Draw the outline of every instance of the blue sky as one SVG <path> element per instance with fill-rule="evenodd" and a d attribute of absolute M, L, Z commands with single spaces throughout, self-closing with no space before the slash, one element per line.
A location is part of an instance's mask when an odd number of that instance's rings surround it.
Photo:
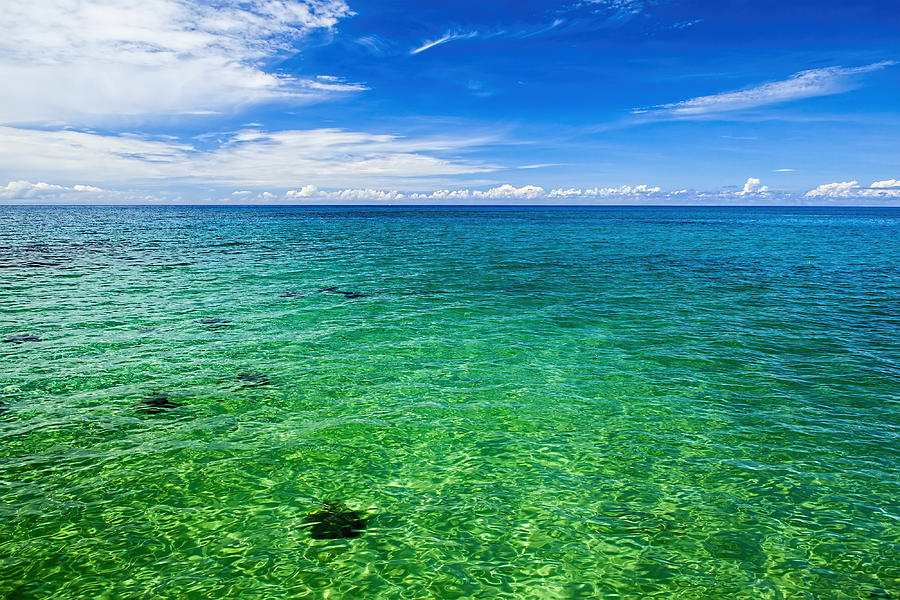
<path fill-rule="evenodd" d="M 0 5 L 0 73 L 6 91 L 0 97 L 0 202 L 409 203 L 900 203 L 900 14 L 894 1 L 816 2 L 625 0 L 430 2 L 399 0 L 216 0 L 38 0 Z"/>

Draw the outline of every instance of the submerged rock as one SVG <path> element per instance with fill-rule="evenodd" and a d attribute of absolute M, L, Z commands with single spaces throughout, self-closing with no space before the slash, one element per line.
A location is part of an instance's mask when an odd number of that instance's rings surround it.
<path fill-rule="evenodd" d="M 3 343 L 11 343 L 20 344 L 26 342 L 38 342 L 42 340 L 36 335 L 25 333 L 16 334 L 3 339 Z"/>
<path fill-rule="evenodd" d="M 140 409 L 142 412 L 154 414 L 183 406 L 182 404 L 172 401 L 167 393 L 156 393 L 143 399 L 141 403 Z"/>
<path fill-rule="evenodd" d="M 345 290 L 340 290 L 337 285 L 328 287 L 319 288 L 319 293 L 339 294 L 344 296 L 345 298 L 352 299 L 365 297 L 368 295 L 363 293 L 355 291 Z"/>
<path fill-rule="evenodd" d="M 359 537 L 365 529 L 367 524 L 367 519 L 363 514 L 349 509 L 342 504 L 326 503 L 325 508 L 310 514 L 304 520 L 313 539 L 331 539 L 354 538 Z"/>
<path fill-rule="evenodd" d="M 244 387 L 266 386 L 271 384 L 271 380 L 267 374 L 256 372 L 246 372 L 238 374 L 237 378 Z"/>
<path fill-rule="evenodd" d="M 205 318 L 197 321 L 202 325 L 208 328 L 214 328 L 225 327 L 231 324 L 231 322 L 229 319 L 221 318 Z"/>

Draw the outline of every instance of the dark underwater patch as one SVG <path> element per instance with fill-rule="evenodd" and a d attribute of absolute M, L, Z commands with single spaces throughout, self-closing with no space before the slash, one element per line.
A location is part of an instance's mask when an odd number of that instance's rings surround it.
<path fill-rule="evenodd" d="M 238 374 L 237 378 L 243 387 L 255 387 L 271 385 L 272 382 L 269 376 L 264 373 L 256 372 L 246 372 Z"/>
<path fill-rule="evenodd" d="M 346 290 L 342 290 L 337 287 L 339 286 L 330 286 L 328 287 L 319 288 L 318 292 L 328 294 L 343 295 L 345 298 L 352 299 L 367 297 L 369 295 L 364 293 L 355 291 Z"/>
<path fill-rule="evenodd" d="M 181 403 L 175 402 L 165 393 L 155 393 L 141 400 L 139 410 L 144 413 L 155 414 L 182 407 Z"/>
<path fill-rule="evenodd" d="M 27 342 L 38 342 L 42 340 L 36 335 L 25 333 L 21 333 L 10 336 L 2 340 L 5 343 L 12 343 L 19 344 Z"/>
<path fill-rule="evenodd" d="M 310 535 L 313 539 L 336 539 L 355 538 L 360 536 L 367 527 L 367 518 L 362 513 L 349 509 L 342 504 L 326 503 L 325 508 L 307 515 L 304 526 L 308 528 Z"/>
<path fill-rule="evenodd" d="M 232 323 L 231 320 L 224 318 L 206 318 L 198 320 L 198 323 L 203 326 L 207 328 L 212 329 L 220 328 L 229 326 Z"/>

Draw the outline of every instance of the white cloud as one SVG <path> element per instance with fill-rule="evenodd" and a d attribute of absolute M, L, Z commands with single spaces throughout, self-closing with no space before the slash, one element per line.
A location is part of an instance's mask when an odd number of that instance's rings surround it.
<path fill-rule="evenodd" d="M 743 190 L 737 194 L 745 196 L 755 194 L 766 194 L 770 189 L 766 186 L 761 185 L 760 179 L 750 177 L 744 185 Z"/>
<path fill-rule="evenodd" d="M 854 180 L 849 182 L 837 182 L 821 185 L 805 194 L 806 197 L 848 197 L 857 193 L 861 188 L 858 182 Z"/>
<path fill-rule="evenodd" d="M 226 111 L 251 103 L 277 99 L 314 100 L 329 94 L 365 89 L 360 85 L 327 78 L 295 79 L 266 69 L 265 64 L 292 50 L 299 40 L 315 31 L 328 31 L 341 19 L 352 14 L 344 0 L 218 0 L 212 3 L 189 0 L 41 0 L 34 2 L 0 2 L 0 78 L 5 84 L 0 99 L 0 122 L 30 122 L 61 119 L 76 122 L 97 119 L 105 115 L 136 115 L 181 113 L 204 114 Z"/>
<path fill-rule="evenodd" d="M 879 189 L 896 189 L 900 188 L 900 180 L 894 179 L 889 179 L 891 180 L 877 181 L 872 183 L 870 188 Z"/>
<path fill-rule="evenodd" d="M 474 30 L 469 32 L 449 32 L 439 38 L 425 42 L 425 43 L 409 52 L 412 56 L 426 51 L 437 46 L 444 44 L 451 41 L 463 39 L 471 39 L 476 37 L 480 34 Z"/>
<path fill-rule="evenodd" d="M 869 187 L 862 187 L 858 181 L 838 182 L 821 185 L 805 194 L 806 198 L 900 198 L 900 181 L 893 179 L 873 182 Z"/>
<path fill-rule="evenodd" d="M 515 39 L 525 39 L 542 35 L 552 31 L 564 24 L 566 20 L 561 18 L 557 18 L 545 25 L 519 28 L 511 28 L 507 27 L 482 30 L 450 30 L 440 37 L 426 41 L 409 52 L 410 55 L 415 55 L 452 41 L 478 38 L 483 39 L 508 38 Z M 371 40 L 361 40 L 357 42 L 370 47 Z"/>
<path fill-rule="evenodd" d="M 544 201 L 555 202 L 568 199 L 582 199 L 588 201 L 600 198 L 625 199 L 633 199 L 637 197 L 654 197 L 662 192 L 661 188 L 644 185 L 583 189 L 556 189 L 549 192 L 540 186 L 526 185 L 519 187 L 508 184 L 504 184 L 485 190 L 464 188 L 458 189 L 442 189 L 430 192 L 401 192 L 394 190 L 363 189 L 323 190 L 314 185 L 306 185 L 301 188 L 288 191 L 284 196 L 289 200 L 360 203 L 361 202 L 384 203 L 457 203 L 461 204 L 498 202 L 505 203 L 532 203 Z"/>
<path fill-rule="evenodd" d="M 644 8 L 644 0 L 585 0 L 584 4 L 593 5 L 600 5 L 612 11 L 621 17 L 632 16 L 636 15 L 642 12 Z"/>
<path fill-rule="evenodd" d="M 652 187 L 644 184 L 633 186 L 626 185 L 615 187 L 581 189 L 571 188 L 565 189 L 563 188 L 551 190 L 549 194 L 549 198 L 578 198 L 583 197 L 587 198 L 639 196 L 647 196 L 660 193 L 662 190 L 658 187 Z"/>
<path fill-rule="evenodd" d="M 783 168 L 781 169 L 777 169 L 773 171 L 776 172 L 783 173 L 786 172 L 793 172 L 796 170 L 789 168 Z"/>
<path fill-rule="evenodd" d="M 105 189 L 83 184 L 67 186 L 42 182 L 37 183 L 21 180 L 11 181 L 5 186 L 0 186 L 0 203 L 43 203 L 182 204 L 186 202 L 221 204 L 433 204 L 467 204 L 471 205 L 500 204 L 518 205 L 533 204 L 628 204 L 637 203 L 700 205 L 747 205 L 820 204 L 830 199 L 850 198 L 889 201 L 900 199 L 900 180 L 892 179 L 878 181 L 867 187 L 862 187 L 855 181 L 826 184 L 801 196 L 791 193 L 770 191 L 755 178 L 750 178 L 742 190 L 697 191 L 682 189 L 664 192 L 660 187 L 643 184 L 631 186 L 582 188 L 560 188 L 549 190 L 533 185 L 516 186 L 505 184 L 485 189 L 458 188 L 429 191 L 405 191 L 374 187 L 352 187 L 340 189 L 324 189 L 312 183 L 281 193 L 261 189 L 236 191 L 197 197 L 196 193 L 189 193 L 188 197 L 173 191 L 154 192 Z"/>
<path fill-rule="evenodd" d="M 505 184 L 485 191 L 468 189 L 448 190 L 439 190 L 432 192 L 415 192 L 405 193 L 394 190 L 360 189 L 347 189 L 331 191 L 322 190 L 314 185 L 306 185 L 299 189 L 290 190 L 284 195 L 288 199 L 317 200 L 352 203 L 369 202 L 381 203 L 399 201 L 420 202 L 443 202 L 454 201 L 465 203 L 472 201 L 510 200 L 529 201 L 545 197 L 545 190 L 539 186 L 527 185 L 520 187 Z"/>
<path fill-rule="evenodd" d="M 409 184 L 422 177 L 450 176 L 491 171 L 493 167 L 456 158 L 442 158 L 441 154 L 457 155 L 461 151 L 494 141 L 491 137 L 454 138 L 450 137 L 416 139 L 331 129 L 273 131 L 245 130 L 225 135 L 218 146 L 204 150 L 195 145 L 166 139 L 150 139 L 129 135 L 106 135 L 68 130 L 52 131 L 34 130 L 0 126 L 0 176 L 7 174 L 12 178 L 84 179 L 103 184 L 143 183 L 165 181 L 167 185 L 182 183 L 233 184 L 243 186 L 289 187 L 299 180 L 318 185 L 392 185 Z"/>
<path fill-rule="evenodd" d="M 697 19 L 675 23 L 673 26 L 674 29 L 685 29 L 691 27 L 700 23 L 704 21 L 704 19 L 701 18 Z"/>
<path fill-rule="evenodd" d="M 298 190 L 290 190 L 285 194 L 289 198 L 308 198 L 315 197 L 319 192 L 318 186 L 312 185 L 307 185 Z"/>
<path fill-rule="evenodd" d="M 538 163 L 536 164 L 519 165 L 515 168 L 520 169 L 541 169 L 551 167 L 561 166 L 565 166 L 565 163 Z"/>
<path fill-rule="evenodd" d="M 544 195 L 544 189 L 538 186 L 528 185 L 517 188 L 508 184 L 490 189 L 483 193 L 483 198 L 494 199 L 534 199 Z"/>
<path fill-rule="evenodd" d="M 389 202 L 404 198 L 406 196 L 398 192 L 372 189 L 347 189 L 332 191 L 320 190 L 316 185 L 307 185 L 298 190 L 289 190 L 284 196 L 289 199 L 306 199 L 325 200 L 331 202 L 350 203 L 373 202 Z"/>
<path fill-rule="evenodd" d="M 687 118 L 700 117 L 713 113 L 746 109 L 799 99 L 842 93 L 853 88 L 854 84 L 853 80 L 854 76 L 878 70 L 897 64 L 892 61 L 883 61 L 865 66 L 852 68 L 832 67 L 808 70 L 797 73 L 785 80 L 772 82 L 741 90 L 699 97 L 675 103 L 659 105 L 649 108 L 632 110 L 634 114 L 665 118 Z"/>
<path fill-rule="evenodd" d="M 33 183 L 28 181 L 20 180 L 15 181 L 11 181 L 5 186 L 0 187 L 0 199 L 8 200 L 11 199 L 29 199 L 37 197 L 51 196 L 56 197 L 62 196 L 72 193 L 96 193 L 104 191 L 100 188 L 88 185 L 78 184 L 70 187 L 42 182 Z"/>
<path fill-rule="evenodd" d="M 306 84 L 309 89 L 336 92 L 364 91 L 370 88 L 358 83 L 347 82 L 335 76 L 324 76 L 320 75 Z"/>
<path fill-rule="evenodd" d="M 663 191 L 660 187 L 643 184 L 630 186 L 582 188 L 560 188 L 549 190 L 533 185 L 517 187 L 507 184 L 484 190 L 466 188 L 437 190 L 430 192 L 414 192 L 368 188 L 355 188 L 332 190 L 325 190 L 313 185 L 307 185 L 287 192 L 284 197 L 288 202 L 297 201 L 313 203 L 462 204 L 606 204 L 645 202 L 701 204 L 758 203 L 788 202 L 793 200 L 788 195 L 768 193 L 765 186 L 751 183 L 750 187 L 756 192 L 745 193 L 740 191 L 695 192 L 683 189 L 672 191 Z"/>

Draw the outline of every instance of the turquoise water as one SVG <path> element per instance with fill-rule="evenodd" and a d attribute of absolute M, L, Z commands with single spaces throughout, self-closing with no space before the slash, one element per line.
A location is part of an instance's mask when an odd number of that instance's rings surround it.
<path fill-rule="evenodd" d="M 900 598 L 900 209 L 597 208 L 583 209 L 400 208 L 0 208 L 0 338 L 33 335 L 0 344 L 0 598 L 285 598 L 332 599 L 570 598 L 791 599 Z M 366 522 L 357 538 L 315 539 L 306 517 L 338 502 Z"/>

